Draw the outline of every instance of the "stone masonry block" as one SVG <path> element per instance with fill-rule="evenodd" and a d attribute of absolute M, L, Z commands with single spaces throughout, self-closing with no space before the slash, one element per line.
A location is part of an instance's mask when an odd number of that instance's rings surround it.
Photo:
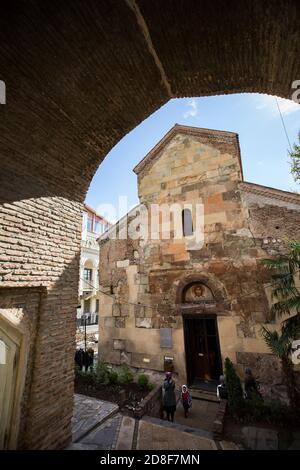
<path fill-rule="evenodd" d="M 113 349 L 116 350 L 125 350 L 125 342 L 124 340 L 116 339 L 114 340 L 113 341 Z"/>

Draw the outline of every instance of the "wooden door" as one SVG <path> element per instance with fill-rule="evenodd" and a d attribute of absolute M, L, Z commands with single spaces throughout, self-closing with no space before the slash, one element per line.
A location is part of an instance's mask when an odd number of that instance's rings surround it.
<path fill-rule="evenodd" d="M 195 382 L 208 382 L 212 380 L 217 380 L 221 372 L 221 364 L 216 323 L 216 318 L 205 318 L 193 317 L 191 318 L 185 318 L 184 322 L 185 334 L 185 343 L 187 371 L 189 385 Z"/>
<path fill-rule="evenodd" d="M 4 322 L 0 321 L 0 449 L 4 449 L 8 448 L 10 434 L 10 430 L 13 410 L 15 390 L 19 347 L 18 343 L 4 330 L 3 323 Z M 11 327 L 7 327 L 8 331 Z"/>

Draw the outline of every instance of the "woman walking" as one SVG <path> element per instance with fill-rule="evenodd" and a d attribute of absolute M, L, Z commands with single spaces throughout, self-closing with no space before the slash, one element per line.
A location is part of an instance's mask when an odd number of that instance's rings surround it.
<path fill-rule="evenodd" d="M 175 381 L 172 378 L 172 373 L 167 371 L 166 376 L 166 377 L 163 384 L 163 408 L 167 415 L 167 420 L 173 422 L 174 420 L 174 416 L 176 409 Z"/>

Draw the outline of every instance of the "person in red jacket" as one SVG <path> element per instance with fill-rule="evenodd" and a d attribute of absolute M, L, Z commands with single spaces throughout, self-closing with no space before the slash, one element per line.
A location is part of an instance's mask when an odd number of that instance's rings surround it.
<path fill-rule="evenodd" d="M 190 394 L 186 385 L 182 385 L 182 387 L 181 398 L 184 410 L 185 416 L 186 419 L 188 416 L 188 412 L 191 407 L 192 403 L 192 399 Z"/>

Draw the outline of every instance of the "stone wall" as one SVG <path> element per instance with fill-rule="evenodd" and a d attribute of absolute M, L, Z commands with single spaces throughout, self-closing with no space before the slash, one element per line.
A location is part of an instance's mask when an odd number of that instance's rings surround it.
<path fill-rule="evenodd" d="M 161 384 L 152 389 L 139 405 L 136 409 L 130 409 L 128 406 L 124 413 L 135 418 L 140 419 L 145 415 L 150 416 L 162 418 L 163 414 L 162 401 L 162 386 Z"/>

